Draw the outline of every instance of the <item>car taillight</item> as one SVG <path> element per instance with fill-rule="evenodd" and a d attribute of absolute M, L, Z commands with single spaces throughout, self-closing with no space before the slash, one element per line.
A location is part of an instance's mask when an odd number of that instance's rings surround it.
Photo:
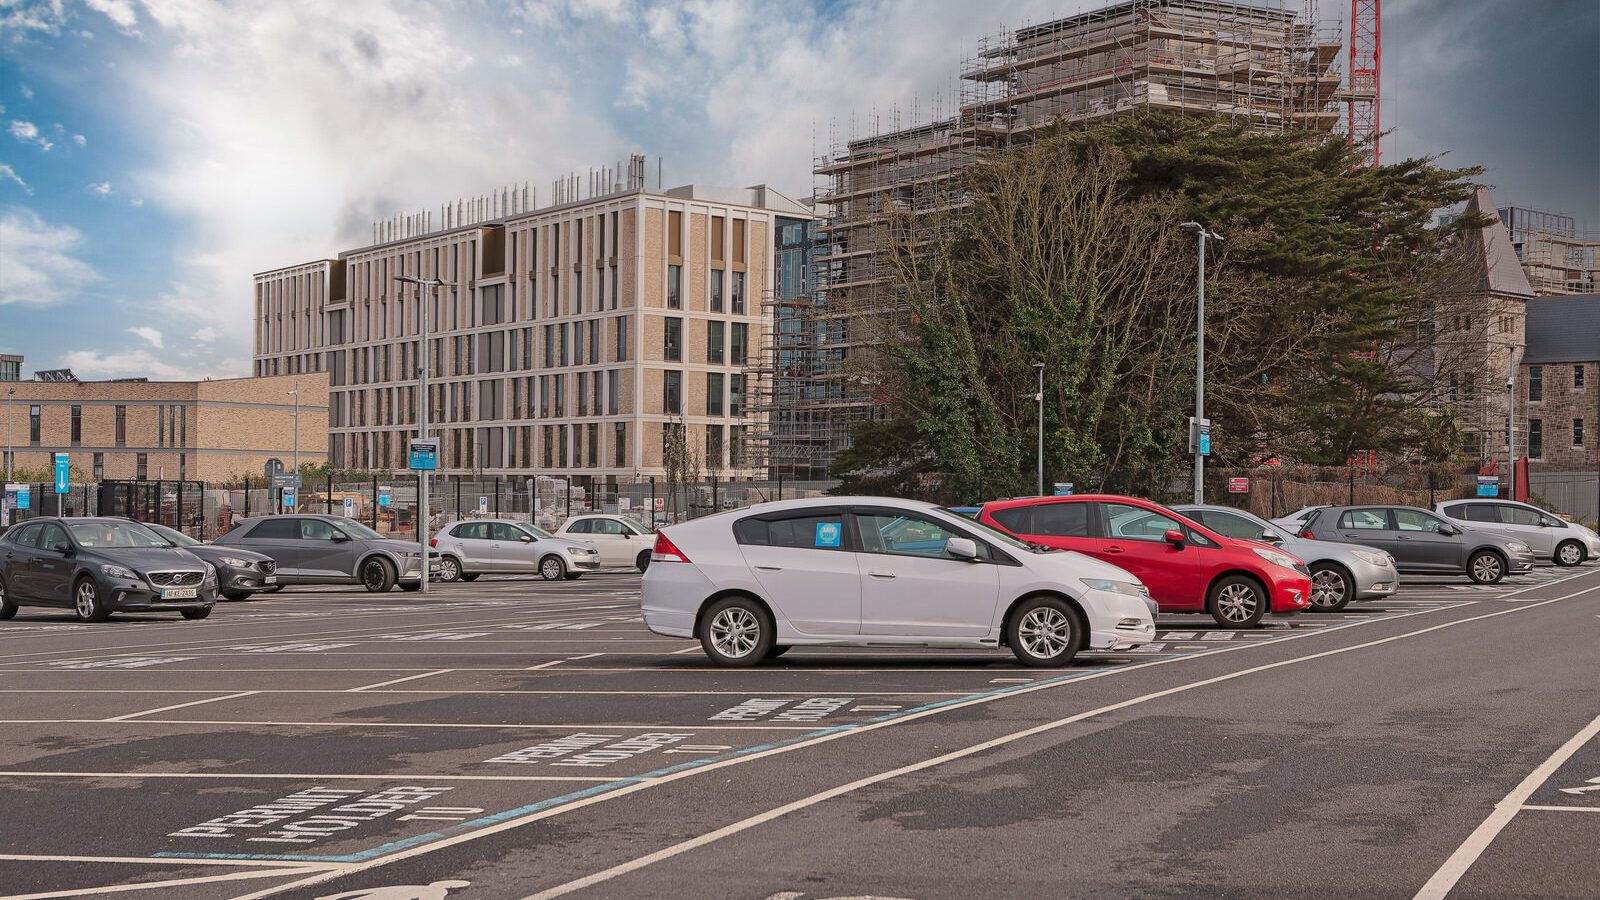
<path fill-rule="evenodd" d="M 435 548 L 437 547 L 437 538 L 433 539 L 430 539 L 429 544 L 430 547 Z"/>
<path fill-rule="evenodd" d="M 1300 537 L 1306 539 L 1311 540 L 1315 539 L 1314 533 L 1309 530 L 1302 530 L 1299 534 Z"/>
<path fill-rule="evenodd" d="M 688 558 L 674 545 L 664 532 L 659 532 L 652 553 L 652 562 L 689 562 Z"/>

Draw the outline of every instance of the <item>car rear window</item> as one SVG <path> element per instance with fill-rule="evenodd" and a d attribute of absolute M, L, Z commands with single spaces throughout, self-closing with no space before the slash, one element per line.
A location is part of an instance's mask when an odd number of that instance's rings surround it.
<path fill-rule="evenodd" d="M 991 513 L 991 518 L 1003 528 L 1015 534 L 1027 534 L 1032 533 L 1031 529 L 1030 518 L 1031 507 L 1023 506 L 1017 506 L 998 510 Z"/>
<path fill-rule="evenodd" d="M 813 514 L 775 519 L 747 518 L 734 523 L 735 542 L 745 545 L 806 549 L 844 550 L 842 513 Z"/>
<path fill-rule="evenodd" d="M 1032 526 L 1030 533 L 1043 536 L 1062 537 L 1089 537 L 1089 504 L 1082 502 L 1056 502 L 1044 504 L 1034 507 Z"/>
<path fill-rule="evenodd" d="M 291 518 L 275 518 L 263 521 L 257 524 L 245 536 L 251 539 L 287 539 L 298 540 L 300 536 L 299 520 Z"/>
<path fill-rule="evenodd" d="M 591 533 L 591 526 L 592 520 L 584 519 L 568 523 L 564 529 L 565 533 L 574 534 L 586 534 Z"/>

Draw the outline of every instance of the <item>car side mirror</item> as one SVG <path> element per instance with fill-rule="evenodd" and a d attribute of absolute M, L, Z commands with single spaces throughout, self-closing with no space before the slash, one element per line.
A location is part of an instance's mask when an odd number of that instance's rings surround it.
<path fill-rule="evenodd" d="M 948 539 L 945 544 L 945 551 L 950 557 L 971 561 L 978 561 L 978 548 L 976 542 L 969 538 L 953 537 Z"/>
<path fill-rule="evenodd" d="M 1183 532 L 1177 529 L 1168 529 L 1164 535 L 1164 540 L 1175 548 L 1182 548 L 1185 542 L 1185 538 Z"/>
<path fill-rule="evenodd" d="M 1260 539 L 1264 542 L 1277 546 L 1283 544 L 1283 539 L 1275 531 L 1268 529 L 1264 529 Z"/>
<path fill-rule="evenodd" d="M 524 534 L 518 539 L 523 543 L 531 543 L 535 540 L 532 535 Z"/>
<path fill-rule="evenodd" d="M 73 545 L 67 542 L 59 542 L 52 546 L 53 550 L 70 556 L 73 552 Z"/>
<path fill-rule="evenodd" d="M 332 541 L 340 543 L 347 542 L 351 540 L 349 536 L 341 532 L 334 532 L 331 538 Z"/>
<path fill-rule="evenodd" d="M 623 530 L 622 534 L 625 539 L 631 540 L 634 536 L 629 532 Z"/>
<path fill-rule="evenodd" d="M 1439 533 L 1446 536 L 1453 536 L 1461 534 L 1463 530 L 1447 524 L 1440 527 Z"/>

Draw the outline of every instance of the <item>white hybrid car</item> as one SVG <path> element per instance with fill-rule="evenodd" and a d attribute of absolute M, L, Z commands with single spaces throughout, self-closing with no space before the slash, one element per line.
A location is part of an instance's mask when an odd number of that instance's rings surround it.
<path fill-rule="evenodd" d="M 649 629 L 657 634 L 698 639 L 710 660 L 723 666 L 750 666 L 800 645 L 967 648 L 1009 647 L 1019 660 L 1030 666 L 1065 666 L 1080 649 L 1127 650 L 1154 640 L 1154 607 L 1143 584 L 1124 570 L 1073 552 L 1039 550 L 931 503 L 874 497 L 828 497 L 762 504 L 666 527 L 658 533 L 650 564 L 643 577 L 642 614 Z"/>

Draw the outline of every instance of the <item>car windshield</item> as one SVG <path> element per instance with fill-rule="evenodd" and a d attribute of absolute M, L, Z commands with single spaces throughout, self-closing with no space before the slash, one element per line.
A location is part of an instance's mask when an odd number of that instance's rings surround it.
<path fill-rule="evenodd" d="M 549 539 L 553 537 L 552 534 L 531 524 L 525 523 L 516 523 L 516 527 L 532 535 L 537 539 Z"/>
<path fill-rule="evenodd" d="M 86 521 L 65 523 L 78 544 L 86 548 L 166 548 L 171 545 L 160 535 L 141 524 L 129 522 Z"/>
<path fill-rule="evenodd" d="M 146 523 L 145 527 L 155 532 L 175 546 L 182 547 L 194 546 L 200 544 L 201 542 L 181 532 L 163 525 Z"/>
<path fill-rule="evenodd" d="M 1026 543 L 975 518 L 969 518 L 954 510 L 947 508 L 941 508 L 941 512 L 946 512 L 960 520 L 965 525 L 980 528 L 985 539 L 1016 549 L 1034 553 L 1053 552 L 1050 548 L 1046 548 Z"/>
<path fill-rule="evenodd" d="M 360 523 L 348 518 L 340 518 L 336 520 L 339 527 L 355 538 L 366 540 L 384 540 L 383 535 Z"/>

